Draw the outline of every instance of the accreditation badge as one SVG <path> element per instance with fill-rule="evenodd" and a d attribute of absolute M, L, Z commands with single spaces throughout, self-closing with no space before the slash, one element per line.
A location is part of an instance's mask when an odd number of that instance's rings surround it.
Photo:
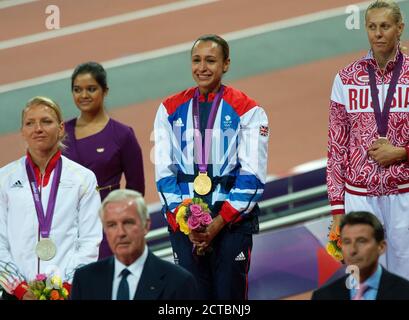
<path fill-rule="evenodd" d="M 44 238 L 39 241 L 36 246 L 35 251 L 39 259 L 43 261 L 48 261 L 52 259 L 56 254 L 56 246 L 52 240 L 48 238 Z"/>
<path fill-rule="evenodd" d="M 198 176 L 194 179 L 193 185 L 194 189 L 195 192 L 200 195 L 204 195 L 208 194 L 211 190 L 212 186 L 212 184 L 211 180 L 207 174 L 207 172 L 201 173 L 203 172 L 199 172 Z"/>

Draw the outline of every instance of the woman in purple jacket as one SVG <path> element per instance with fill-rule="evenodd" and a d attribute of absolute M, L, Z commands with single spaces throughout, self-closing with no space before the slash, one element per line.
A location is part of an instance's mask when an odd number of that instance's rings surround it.
<path fill-rule="evenodd" d="M 64 152 L 65 156 L 92 170 L 97 178 L 102 201 L 108 195 L 111 190 L 119 189 L 121 177 L 123 172 L 126 180 L 126 188 L 138 191 L 144 194 L 145 188 L 142 153 L 132 128 L 110 118 L 104 106 L 104 100 L 108 93 L 107 79 L 106 72 L 102 66 L 95 62 L 87 62 L 76 66 L 71 78 L 71 88 L 74 102 L 80 111 L 79 117 L 67 121 L 65 125 L 67 136 L 66 142 L 67 147 Z M 99 259 L 112 255 L 104 235 L 100 248 Z"/>

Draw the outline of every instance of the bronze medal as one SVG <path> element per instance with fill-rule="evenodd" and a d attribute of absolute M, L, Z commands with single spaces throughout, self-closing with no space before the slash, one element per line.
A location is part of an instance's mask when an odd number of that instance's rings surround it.
<path fill-rule="evenodd" d="M 199 173 L 194 180 L 193 184 L 194 190 L 197 194 L 201 195 L 205 195 L 207 194 L 211 191 L 212 185 L 211 179 L 208 177 L 207 172 L 201 173 L 200 171 Z"/>
<path fill-rule="evenodd" d="M 379 137 L 377 141 L 376 142 L 376 143 L 381 145 L 385 144 L 389 144 L 390 143 L 388 139 L 385 137 Z"/>

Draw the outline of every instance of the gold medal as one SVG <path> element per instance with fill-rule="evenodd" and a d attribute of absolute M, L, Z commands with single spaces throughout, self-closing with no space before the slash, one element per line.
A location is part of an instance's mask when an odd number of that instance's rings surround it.
<path fill-rule="evenodd" d="M 194 180 L 193 184 L 194 190 L 197 194 L 201 195 L 205 195 L 207 194 L 211 191 L 212 185 L 211 179 L 208 177 L 207 172 L 201 173 L 200 171 L 199 173 Z"/>
<path fill-rule="evenodd" d="M 47 238 L 44 238 L 39 241 L 36 246 L 35 251 L 40 260 L 47 261 L 51 260 L 56 254 L 56 247 L 54 243 L 51 239 Z"/>

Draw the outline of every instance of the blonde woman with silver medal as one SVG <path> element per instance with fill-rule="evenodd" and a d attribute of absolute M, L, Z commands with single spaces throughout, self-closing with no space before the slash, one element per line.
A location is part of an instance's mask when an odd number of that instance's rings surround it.
<path fill-rule="evenodd" d="M 76 267 L 96 261 L 98 256 L 98 248 L 102 238 L 102 226 L 98 216 L 98 209 L 100 205 L 100 198 L 96 189 L 97 183 L 94 173 L 61 155 L 62 143 L 65 132 L 60 107 L 51 99 L 44 97 L 34 97 L 27 104 L 22 113 L 21 133 L 27 145 L 27 155 L 7 165 L 0 169 L 0 269 L 5 266 L 14 272 L 7 272 L 0 270 L 2 277 L 0 285 L 7 291 L 8 297 L 13 296 L 19 299 L 35 299 L 34 295 L 27 289 L 27 282 L 33 280 L 37 274 L 57 274 L 65 281 L 68 289 Z"/>

